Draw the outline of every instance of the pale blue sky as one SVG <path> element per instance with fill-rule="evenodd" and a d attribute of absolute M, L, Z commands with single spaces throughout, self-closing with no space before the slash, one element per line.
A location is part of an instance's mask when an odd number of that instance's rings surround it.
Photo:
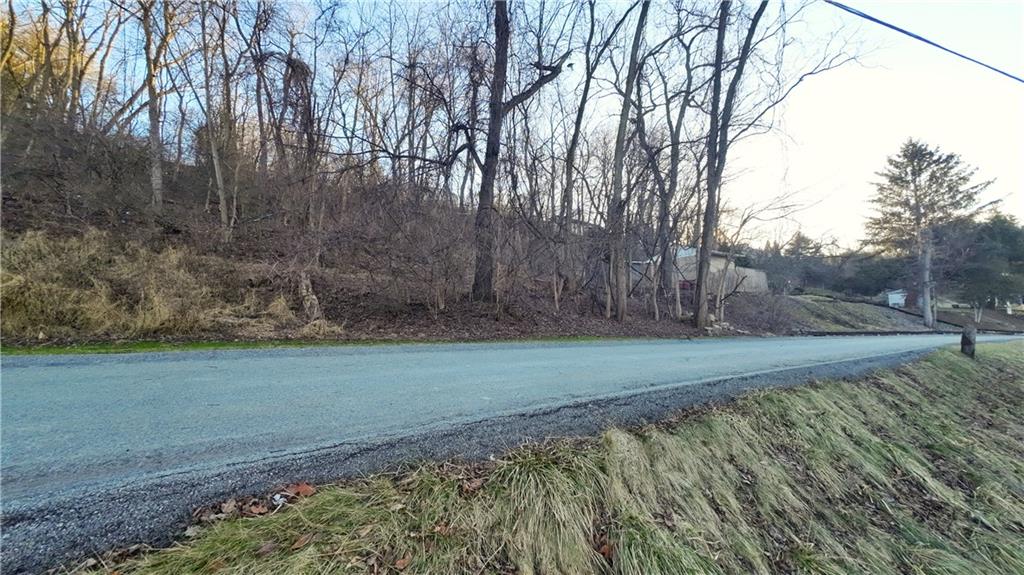
<path fill-rule="evenodd" d="M 1003 198 L 1002 210 L 1024 220 L 1024 85 L 918 41 L 818 2 L 807 10 L 807 24 L 827 30 L 842 22 L 854 27 L 864 53 L 859 62 L 811 79 L 793 94 L 778 119 L 778 131 L 737 144 L 729 166 L 735 176 L 724 196 L 737 205 L 785 191 L 799 191 L 802 202 L 817 204 L 796 216 L 796 222 L 766 224 L 760 231 L 761 237 L 782 236 L 799 226 L 813 236 L 832 235 L 848 246 L 862 238 L 863 219 L 869 215 L 874 175 L 907 137 L 914 137 L 956 153 L 979 168 L 979 177 L 998 180 L 988 190 L 986 199 Z M 849 0 L 844 3 L 1024 78 L 1024 1 L 892 2 Z"/>

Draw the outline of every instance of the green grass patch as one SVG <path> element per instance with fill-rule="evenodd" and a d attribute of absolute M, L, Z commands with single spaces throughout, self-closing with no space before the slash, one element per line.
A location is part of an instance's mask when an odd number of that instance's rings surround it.
<path fill-rule="evenodd" d="M 107 342 L 71 345 L 7 346 L 0 348 L 4 354 L 17 355 L 99 354 L 161 352 L 202 351 L 244 349 L 264 349 L 362 345 L 414 344 L 411 340 L 291 340 L 235 341 L 210 340 L 208 341 L 153 341 Z"/>
<path fill-rule="evenodd" d="M 274 341 L 201 341 L 179 342 L 153 341 L 112 342 L 72 345 L 8 346 L 0 348 L 3 354 L 20 355 L 96 354 L 187 351 L 198 351 L 232 349 L 276 348 L 283 347 L 300 347 L 318 345 L 331 345 L 327 342 L 319 341 L 276 340 Z"/>
<path fill-rule="evenodd" d="M 375 573 L 676 574 L 819 573 L 1003 574 L 1024 572 L 1024 344 L 981 345 L 977 362 L 945 349 L 913 364 L 854 382 L 825 382 L 800 388 L 755 393 L 721 408 L 707 408 L 649 428 L 608 431 L 599 438 L 519 448 L 495 462 L 474 465 L 426 464 L 401 473 L 321 487 L 318 493 L 265 517 L 224 520 L 202 527 L 197 535 L 171 548 L 143 554 L 111 566 L 121 573 Z"/>
<path fill-rule="evenodd" d="M 237 341 L 215 340 L 185 341 L 150 341 L 104 342 L 68 345 L 5 346 L 0 347 L 0 353 L 14 355 L 106 354 L 124 353 L 202 351 L 241 349 L 258 349 L 351 346 L 409 345 L 423 345 L 469 343 L 530 343 L 585 342 L 643 340 L 648 338 L 596 336 L 555 336 L 549 337 L 483 340 L 423 340 L 401 339 L 386 340 L 366 339 L 335 340 L 323 339 L 308 340 L 296 339 Z"/>

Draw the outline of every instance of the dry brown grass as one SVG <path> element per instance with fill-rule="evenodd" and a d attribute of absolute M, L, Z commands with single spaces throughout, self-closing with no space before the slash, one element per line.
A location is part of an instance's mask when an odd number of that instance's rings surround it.
<path fill-rule="evenodd" d="M 213 316 L 221 310 L 202 281 L 189 271 L 186 264 L 190 255 L 187 251 L 171 248 L 156 253 L 136 244 L 126 244 L 119 250 L 103 232 L 91 231 L 82 236 L 54 240 L 39 232 L 29 232 L 16 239 L 5 239 L 2 252 L 2 286 L 0 290 L 3 308 L 2 330 L 5 337 L 28 338 L 66 337 L 80 333 L 96 336 L 115 334 L 133 336 L 195 333 L 210 325 Z"/>
<path fill-rule="evenodd" d="M 170 247 L 155 251 L 134 242 L 119 242 L 104 232 L 92 230 L 80 236 L 54 238 L 40 232 L 28 232 L 16 238 L 4 237 L 0 262 L 0 302 L 3 311 L 0 330 L 7 341 L 41 341 L 164 338 L 180 339 L 222 334 L 247 336 L 257 339 L 278 335 L 282 330 L 302 327 L 284 295 L 261 298 L 254 289 L 244 289 L 241 278 L 263 271 L 257 266 L 236 265 L 218 258 L 196 255 L 186 248 Z M 305 335 L 334 334 L 332 325 L 310 328 Z"/>

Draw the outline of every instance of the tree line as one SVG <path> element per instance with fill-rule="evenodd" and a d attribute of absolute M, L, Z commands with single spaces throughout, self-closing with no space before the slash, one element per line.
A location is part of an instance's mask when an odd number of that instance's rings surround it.
<path fill-rule="evenodd" d="M 877 175 L 872 203 L 875 212 L 866 221 L 864 242 L 855 250 L 843 250 L 837 244 L 811 238 L 799 231 L 783 241 L 767 242 L 762 249 L 745 248 L 754 265 L 766 269 L 776 291 L 784 293 L 809 288 L 821 288 L 851 295 L 874 296 L 887 289 L 908 288 L 908 306 L 921 309 L 924 326 L 936 327 L 936 297 L 940 295 L 972 306 L 976 322 L 981 322 L 983 310 L 1008 303 L 1020 305 L 1024 296 L 1024 227 L 1014 218 L 996 210 L 1001 200 L 983 201 L 983 193 L 995 180 L 978 180 L 977 170 L 958 155 L 912 138 L 905 141 Z"/>
<path fill-rule="evenodd" d="M 5 203 L 47 221 L 131 228 L 146 225 L 167 235 L 187 230 L 193 241 L 224 253 L 270 253 L 299 269 L 330 264 L 390 277 L 397 291 L 406 282 L 436 310 L 467 293 L 475 300 L 503 303 L 525 288 L 541 286 L 558 308 L 567 297 L 599 305 L 605 316 L 623 320 L 638 310 L 707 326 L 711 254 L 724 240 L 722 214 L 745 198 L 726 199 L 729 149 L 739 140 L 771 130 L 776 109 L 805 79 L 851 60 L 833 31 L 817 31 L 819 43 L 800 25 L 806 6 L 639 0 L 625 4 L 539 0 L 519 3 L 450 0 L 436 3 L 232 0 L 9 0 L 0 35 Z M 681 295 L 671 272 L 678 246 L 699 247 L 697 280 L 693 295 Z M 636 261 L 655 262 L 655 278 L 639 292 L 630 269 Z"/>

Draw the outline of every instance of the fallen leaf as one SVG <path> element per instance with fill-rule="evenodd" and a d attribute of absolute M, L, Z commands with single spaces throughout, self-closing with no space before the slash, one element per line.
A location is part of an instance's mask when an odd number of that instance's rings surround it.
<path fill-rule="evenodd" d="M 280 546 L 274 542 L 264 542 L 256 552 L 256 556 L 263 557 L 275 551 Z"/>
<path fill-rule="evenodd" d="M 254 503 L 246 508 L 244 511 L 248 514 L 253 515 L 262 515 L 268 513 L 269 509 L 265 506 L 259 503 Z"/>
<path fill-rule="evenodd" d="M 391 506 L 390 506 L 389 510 L 393 512 L 399 511 L 405 508 L 407 506 L 404 504 L 400 503 L 396 503 Z"/>
<path fill-rule="evenodd" d="M 316 491 L 315 487 L 306 482 L 301 482 L 289 486 L 285 488 L 285 492 L 292 497 L 307 497 L 313 495 Z"/>
<path fill-rule="evenodd" d="M 299 537 L 292 545 L 291 550 L 296 550 L 300 549 L 304 547 L 311 542 L 314 537 L 315 533 L 308 533 Z"/>
<path fill-rule="evenodd" d="M 452 531 L 451 527 L 443 523 L 436 524 L 433 529 L 433 532 L 441 535 L 445 536 L 449 535 Z"/>
<path fill-rule="evenodd" d="M 600 547 L 599 552 L 605 559 L 610 561 L 612 558 L 612 548 L 607 542 Z"/>
<path fill-rule="evenodd" d="M 185 531 L 184 535 L 189 538 L 195 537 L 201 532 L 201 528 L 197 525 L 190 525 Z"/>
<path fill-rule="evenodd" d="M 483 478 L 476 478 L 470 480 L 464 481 L 461 486 L 463 492 L 469 494 L 467 493 L 472 493 L 478 490 L 483 486 L 484 482 Z"/>
<path fill-rule="evenodd" d="M 407 568 L 411 562 L 412 558 L 411 554 L 407 554 L 406 556 L 396 561 L 394 565 L 395 569 L 401 571 Z"/>
<path fill-rule="evenodd" d="M 237 504 L 236 500 L 232 498 L 225 502 L 221 503 L 220 508 L 221 512 L 225 514 L 230 514 L 235 512 L 237 508 Z"/>
<path fill-rule="evenodd" d="M 367 525 L 359 530 L 357 533 L 359 537 L 364 538 L 373 530 L 374 526 L 372 525 Z"/>

